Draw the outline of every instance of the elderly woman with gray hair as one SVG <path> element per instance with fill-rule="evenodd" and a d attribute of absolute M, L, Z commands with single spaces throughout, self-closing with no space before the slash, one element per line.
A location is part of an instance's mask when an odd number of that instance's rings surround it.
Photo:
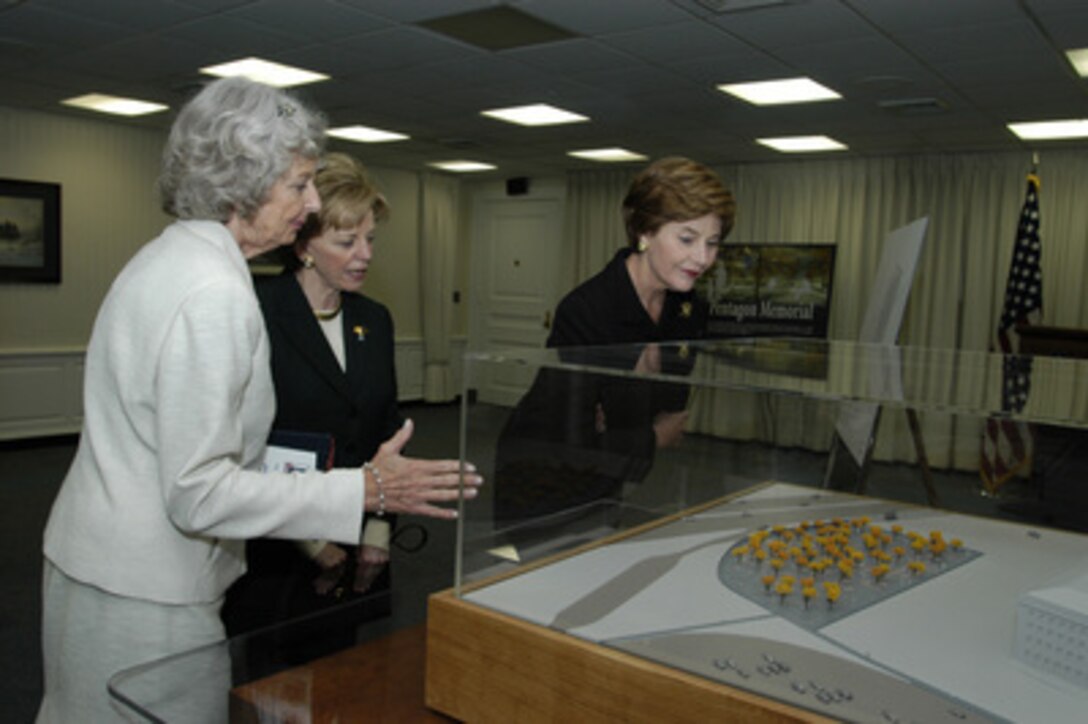
<path fill-rule="evenodd" d="M 320 204 L 313 180 L 324 137 L 324 119 L 284 92 L 239 78 L 211 82 L 180 111 L 165 146 L 160 187 L 164 209 L 178 219 L 137 253 L 116 278 L 100 308 L 86 354 L 83 429 L 76 455 L 55 502 L 44 534 L 43 635 L 45 690 L 38 721 L 100 721 L 114 718 L 105 683 L 118 670 L 224 638 L 219 612 L 225 589 L 244 571 L 243 540 L 260 536 L 359 543 L 364 512 L 416 514 L 451 519 L 457 513 L 441 504 L 456 500 L 462 471 L 457 460 L 418 460 L 400 455 L 413 430 L 409 420 L 361 468 L 305 473 L 264 473 L 249 469 L 262 455 L 275 410 L 267 334 L 245 259 L 293 241 L 298 230 Z M 481 479 L 466 465 L 466 497 L 473 497 Z"/>

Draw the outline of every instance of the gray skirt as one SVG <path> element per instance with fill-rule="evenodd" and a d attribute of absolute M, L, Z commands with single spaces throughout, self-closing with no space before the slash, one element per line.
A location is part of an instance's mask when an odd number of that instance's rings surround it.
<path fill-rule="evenodd" d="M 222 600 L 209 604 L 171 605 L 116 595 L 70 578 L 45 558 L 43 566 L 43 606 L 42 627 L 44 695 L 37 717 L 38 724 L 131 721 L 135 719 L 126 708 L 112 701 L 106 686 L 110 678 L 121 670 L 224 640 L 224 631 L 219 615 Z M 192 661 L 199 661 L 200 675 L 193 679 L 174 666 L 141 677 L 140 701 L 154 709 L 171 708 L 171 721 L 226 722 L 231 665 L 224 646 L 213 646 Z"/>

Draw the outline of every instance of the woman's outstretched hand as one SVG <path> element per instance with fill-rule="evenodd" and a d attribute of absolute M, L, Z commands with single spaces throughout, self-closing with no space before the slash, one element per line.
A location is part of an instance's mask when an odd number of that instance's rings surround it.
<path fill-rule="evenodd" d="M 378 472 L 381 482 L 380 489 L 372 474 L 367 476 L 365 508 L 368 512 L 379 512 L 381 493 L 384 493 L 384 508 L 385 512 L 421 515 L 444 519 L 457 518 L 457 510 L 442 507 L 438 504 L 456 501 L 461 493 L 461 463 L 457 460 L 432 460 L 412 458 L 401 455 L 401 451 L 413 435 L 414 424 L 408 419 L 395 434 L 380 446 L 370 463 Z M 463 496 L 467 499 L 475 498 L 484 479 L 476 473 L 475 465 L 466 462 L 464 466 L 464 485 Z"/>

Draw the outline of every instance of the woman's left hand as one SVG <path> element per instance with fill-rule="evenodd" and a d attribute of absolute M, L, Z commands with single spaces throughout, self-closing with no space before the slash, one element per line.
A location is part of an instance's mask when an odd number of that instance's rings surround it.
<path fill-rule="evenodd" d="M 461 497 L 468 499 L 476 498 L 483 480 L 471 463 L 462 463 L 456 459 L 432 460 L 405 457 L 400 453 L 413 434 L 414 428 L 412 421 L 408 419 L 395 434 L 380 446 L 376 454 L 370 461 L 371 470 L 364 469 L 364 476 L 372 476 L 365 487 L 364 510 L 375 513 L 380 511 L 395 514 L 412 514 L 452 520 L 457 517 L 456 509 L 440 507 L 443 503 L 455 503 Z M 375 471 L 379 471 L 380 481 L 374 477 Z"/>
<path fill-rule="evenodd" d="M 362 593 L 368 590 L 373 582 L 381 573 L 389 561 L 389 552 L 384 549 L 368 545 L 362 545 L 357 549 L 356 560 L 356 567 L 353 587 L 355 592 Z"/>

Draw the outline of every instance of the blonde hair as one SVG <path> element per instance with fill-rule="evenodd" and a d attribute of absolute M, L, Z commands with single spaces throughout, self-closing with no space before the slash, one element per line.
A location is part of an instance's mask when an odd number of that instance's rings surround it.
<path fill-rule="evenodd" d="M 347 154 L 334 152 L 326 155 L 322 160 L 314 179 L 314 183 L 321 201 L 321 209 L 316 213 L 311 215 L 299 231 L 293 246 L 295 253 L 287 255 L 288 265 L 297 268 L 298 257 L 306 248 L 310 240 L 329 229 L 350 229 L 361 223 L 368 213 L 373 212 L 375 222 L 382 222 L 388 219 L 391 211 L 387 200 L 370 179 L 364 165 L 357 159 Z"/>
<path fill-rule="evenodd" d="M 374 214 L 375 221 L 381 222 L 388 218 L 389 208 L 387 201 L 370 179 L 363 164 L 354 157 L 341 153 L 329 153 L 323 160 L 314 180 L 321 202 L 321 208 L 317 215 L 323 230 L 330 228 L 342 229 L 357 226 L 371 210 Z"/>

